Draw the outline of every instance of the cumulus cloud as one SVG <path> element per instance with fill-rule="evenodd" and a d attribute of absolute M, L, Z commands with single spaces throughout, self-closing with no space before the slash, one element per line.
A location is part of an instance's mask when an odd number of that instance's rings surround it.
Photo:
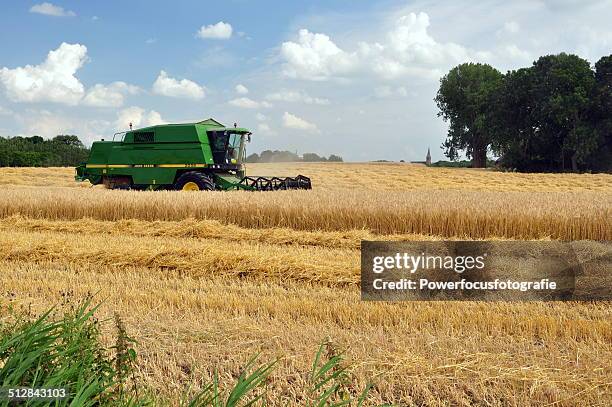
<path fill-rule="evenodd" d="M 231 25 L 222 21 L 218 22 L 219 23 L 203 26 L 200 29 L 197 33 L 197 37 L 205 39 L 227 39 L 231 38 L 233 29 Z"/>
<path fill-rule="evenodd" d="M 84 86 L 76 76 L 77 70 L 81 68 L 87 60 L 87 48 L 83 45 L 62 43 L 57 49 L 49 52 L 45 61 L 38 65 L 28 65 L 11 69 L 5 67 L 0 70 L 0 84 L 4 89 L 8 98 L 16 102 L 54 102 L 73 106 L 82 103 L 87 106 L 110 107 L 119 107 L 123 105 L 125 95 L 136 93 L 139 89 L 135 86 L 119 81 L 107 85 L 101 84 L 94 85 L 85 92 Z"/>
<path fill-rule="evenodd" d="M 288 112 L 284 112 L 283 117 L 283 127 L 294 129 L 314 132 L 318 132 L 318 129 L 316 125 Z"/>
<path fill-rule="evenodd" d="M 151 110 L 146 114 L 145 119 L 144 121 L 145 125 L 150 126 L 164 124 L 168 123 L 161 117 L 161 115 L 157 111 Z"/>
<path fill-rule="evenodd" d="M 245 86 L 241 84 L 237 84 L 235 88 L 236 93 L 243 95 L 248 94 L 249 92 L 248 88 Z"/>
<path fill-rule="evenodd" d="M 73 17 L 77 15 L 73 11 L 67 10 L 61 7 L 47 2 L 43 3 L 37 4 L 32 6 L 29 11 L 32 13 L 34 13 L 51 16 L 60 17 Z"/>
<path fill-rule="evenodd" d="M 78 104 L 84 93 L 84 86 L 75 76 L 76 71 L 83 66 L 87 58 L 87 49 L 85 45 L 62 43 L 57 49 L 49 52 L 45 61 L 39 65 L 28 65 L 11 69 L 5 67 L 0 70 L 0 82 L 5 89 L 6 94 L 9 99 L 19 102 L 37 102 L 48 101 L 74 105 Z"/>
<path fill-rule="evenodd" d="M 503 49 L 508 56 L 515 60 L 520 60 L 525 62 L 529 62 L 533 59 L 531 54 L 528 52 L 519 48 L 519 47 L 513 44 L 509 44 L 511 45 L 506 45 Z"/>
<path fill-rule="evenodd" d="M 288 41 L 281 44 L 281 55 L 285 59 L 284 72 L 289 77 L 313 80 L 325 80 L 336 75 L 343 75 L 349 73 L 355 69 L 358 63 L 355 54 L 348 53 L 339 48 L 327 35 L 319 33 L 312 33 L 306 29 L 301 29 L 298 34 L 298 38 L 297 42 Z"/>
<path fill-rule="evenodd" d="M 325 80 L 335 77 L 342 77 L 361 72 L 367 72 L 387 80 L 408 75 L 436 78 L 446 69 L 452 65 L 485 56 L 452 42 L 442 43 L 437 41 L 428 33 L 429 17 L 425 12 L 407 14 L 395 19 L 382 42 L 359 42 L 353 51 L 346 51 L 337 46 L 328 35 L 317 33 L 312 33 L 305 29 L 299 30 L 297 42 L 289 41 L 281 45 L 281 56 L 284 60 L 283 71 L 286 76 L 310 80 Z"/>
<path fill-rule="evenodd" d="M 462 46 L 452 43 L 438 43 L 427 31 L 430 24 L 429 17 L 426 13 L 421 12 L 417 14 L 411 13 L 408 15 L 399 17 L 396 22 L 395 27 L 392 31 L 388 33 L 388 47 L 392 53 L 397 53 L 399 60 L 403 63 L 440 64 L 440 63 L 461 61 L 468 58 L 467 50 Z"/>
<path fill-rule="evenodd" d="M 258 112 L 255 117 L 258 121 L 266 121 L 268 117 L 263 114 Z"/>
<path fill-rule="evenodd" d="M 83 100 L 84 105 L 99 107 L 121 107 L 124 103 L 124 96 L 127 94 L 135 94 L 139 92 L 139 88 L 121 81 L 117 81 L 108 85 L 98 84 L 95 85 L 88 90 Z"/>
<path fill-rule="evenodd" d="M 166 72 L 162 70 L 153 85 L 153 92 L 160 95 L 178 98 L 185 98 L 198 100 L 205 98 L 205 88 L 190 80 L 186 79 L 178 80 L 168 76 Z"/>
<path fill-rule="evenodd" d="M 295 102 L 299 102 L 307 104 L 324 105 L 330 105 L 330 100 L 323 98 L 313 97 L 303 92 L 294 91 L 290 90 L 281 90 L 281 91 L 269 94 L 265 96 L 266 99 L 272 101 Z"/>
<path fill-rule="evenodd" d="M 147 111 L 139 106 L 132 106 L 122 110 L 117 113 L 117 119 L 115 123 L 115 129 L 121 131 L 129 130 L 129 124 L 132 122 L 133 128 L 137 128 L 157 125 L 166 123 L 158 112 L 153 110 Z"/>
<path fill-rule="evenodd" d="M 266 108 L 271 107 L 271 104 L 265 101 L 261 101 L 261 102 L 253 100 L 247 97 L 242 97 L 233 99 L 228 102 L 231 105 L 237 107 L 249 109 L 255 109 L 263 107 Z"/>

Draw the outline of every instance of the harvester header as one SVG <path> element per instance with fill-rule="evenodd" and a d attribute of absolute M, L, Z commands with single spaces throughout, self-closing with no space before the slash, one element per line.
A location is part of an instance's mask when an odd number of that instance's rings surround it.
<path fill-rule="evenodd" d="M 247 128 L 227 127 L 212 118 L 198 123 L 166 124 L 131 130 L 115 134 L 112 141 L 98 141 L 93 143 L 88 161 L 76 167 L 76 181 L 89 180 L 93 185 L 103 184 L 110 189 L 165 190 L 244 190 L 261 191 L 291 189 L 311 189 L 311 182 L 309 178 L 301 175 L 290 177 L 246 176 L 246 170 L 243 162 L 246 155 L 246 143 L 250 141 L 251 133 Z"/>

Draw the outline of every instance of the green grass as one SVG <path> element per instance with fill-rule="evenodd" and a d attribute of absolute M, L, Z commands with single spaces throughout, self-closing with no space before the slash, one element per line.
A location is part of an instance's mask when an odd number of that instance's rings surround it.
<path fill-rule="evenodd" d="M 121 392 L 121 383 L 125 371 L 115 369 L 117 362 L 125 363 L 124 358 L 136 356 L 132 348 L 125 347 L 113 353 L 100 345 L 100 322 L 93 317 L 98 306 L 93 306 L 88 300 L 56 321 L 51 318 L 55 309 L 50 309 L 38 318 L 31 321 L 18 314 L 13 323 L 1 327 L 0 336 L 0 386 L 5 388 L 20 387 L 53 388 L 63 387 L 67 389 L 67 398 L 55 401 L 53 405 L 69 405 L 80 406 L 132 404 Z M 49 402 L 32 400 L 26 405 L 45 405 Z M 1 400 L 1 405 L 9 405 L 9 400 Z"/>
<path fill-rule="evenodd" d="M 50 405 L 57 406 L 135 406 L 156 404 L 151 396 L 153 390 L 139 388 L 136 375 L 138 363 L 134 340 L 128 336 L 120 318 L 115 316 L 114 323 L 117 333 L 114 346 L 106 348 L 100 343 L 101 328 L 105 321 L 98 321 L 94 315 L 99 305 L 92 306 L 91 298 L 71 308 L 58 318 L 56 309 L 52 308 L 37 318 L 29 318 L 24 314 L 17 314 L 11 311 L 11 323 L 0 324 L 0 388 L 26 387 L 49 388 L 67 388 L 67 397 L 53 401 L 28 399 L 21 405 L 34 406 Z M 307 386 L 302 393 L 308 395 L 299 404 L 310 407 L 339 406 L 364 406 L 371 386 L 357 392 L 351 389 L 349 366 L 344 363 L 344 354 L 333 347 L 329 342 L 325 342 L 319 348 L 315 355 Z M 212 380 L 201 387 L 195 395 L 185 396 L 180 402 L 180 406 L 205 407 L 263 406 L 270 402 L 266 397 L 266 386 L 278 360 L 258 365 L 255 356 L 244 368 L 235 383 L 222 386 L 215 372 Z M 12 401 L 0 398 L 0 406 L 10 406 Z"/>

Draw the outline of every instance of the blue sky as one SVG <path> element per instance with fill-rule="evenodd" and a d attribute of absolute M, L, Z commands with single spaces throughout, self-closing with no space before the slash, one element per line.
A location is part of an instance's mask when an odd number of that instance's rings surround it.
<path fill-rule="evenodd" d="M 62 133 L 78 134 L 87 143 L 126 128 L 129 122 L 140 125 L 197 120 L 212 116 L 227 124 L 236 122 L 255 131 L 250 150 L 286 149 L 324 154 L 335 153 L 354 161 L 377 159 L 419 160 L 430 146 L 434 160 L 442 158 L 441 144 L 447 127 L 436 115 L 434 98 L 439 77 L 453 66 L 466 61 L 488 62 L 502 71 L 528 65 L 540 55 L 564 51 L 576 53 L 592 62 L 612 52 L 612 0 L 512 1 L 314 1 L 308 2 L 238 1 L 213 2 L 197 1 L 114 1 L 49 1 L 3 1 L 0 16 L 0 136 L 39 134 L 47 138 Z"/>

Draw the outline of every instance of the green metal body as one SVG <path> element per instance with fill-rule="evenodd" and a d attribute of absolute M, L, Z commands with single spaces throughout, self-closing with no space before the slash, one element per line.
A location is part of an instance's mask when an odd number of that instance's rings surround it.
<path fill-rule="evenodd" d="M 245 172 L 242 162 L 245 152 L 245 142 L 251 133 L 245 128 L 228 128 L 213 119 L 195 123 L 159 125 L 115 134 L 113 141 L 98 141 L 93 143 L 88 161 L 77 167 L 75 179 L 79 181 L 89 180 L 94 185 L 103 184 L 111 188 L 134 189 L 176 189 L 176 183 L 180 176 L 187 172 L 199 172 L 204 174 L 214 182 L 215 189 L 223 190 L 234 189 L 257 190 L 257 184 L 245 182 Z"/>

